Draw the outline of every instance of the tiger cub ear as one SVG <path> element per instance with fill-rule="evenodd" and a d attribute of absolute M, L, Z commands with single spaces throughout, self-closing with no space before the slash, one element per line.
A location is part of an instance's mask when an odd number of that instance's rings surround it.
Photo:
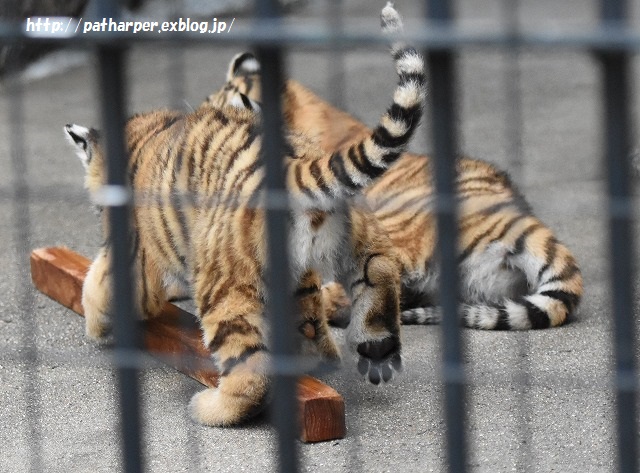
<path fill-rule="evenodd" d="M 92 155 L 93 148 L 97 142 L 99 134 L 97 130 L 79 125 L 75 124 L 68 124 L 64 126 L 65 136 L 74 147 L 76 152 L 86 170 L 88 168 Z"/>
<path fill-rule="evenodd" d="M 261 107 L 259 103 L 251 99 L 246 95 L 242 93 L 238 92 L 233 96 L 229 102 L 229 105 L 241 109 L 245 109 L 253 111 L 257 113 L 261 112 Z"/>
<path fill-rule="evenodd" d="M 227 74 L 227 82 L 238 76 L 252 74 L 260 72 L 260 64 L 254 55 L 249 52 L 243 52 L 234 56 L 230 62 Z"/>

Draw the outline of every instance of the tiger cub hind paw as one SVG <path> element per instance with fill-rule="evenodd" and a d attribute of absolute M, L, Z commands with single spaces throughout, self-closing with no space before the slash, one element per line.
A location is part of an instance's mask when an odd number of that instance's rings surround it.
<path fill-rule="evenodd" d="M 325 315 L 328 321 L 329 325 L 339 328 L 345 328 L 349 325 L 351 316 L 351 302 L 345 290 L 342 285 L 336 282 L 330 282 L 322 285 L 322 293 Z"/>
<path fill-rule="evenodd" d="M 226 394 L 218 388 L 209 388 L 194 395 L 189 404 L 189 411 L 193 420 L 204 425 L 221 427 L 235 425 L 254 417 L 264 409 L 266 402 L 264 398 L 257 402 L 251 399 L 251 396 L 231 396 Z"/>
<path fill-rule="evenodd" d="M 222 371 L 217 388 L 209 388 L 194 395 L 190 401 L 189 408 L 192 418 L 202 424 L 212 426 L 226 426 L 238 424 L 256 415 L 263 410 L 268 401 L 269 387 L 269 378 L 266 374 L 268 359 L 266 352 L 258 351 L 248 357 L 248 359 L 232 368 Z"/>
<path fill-rule="evenodd" d="M 89 313 L 85 314 L 85 332 L 86 336 L 100 343 L 105 343 L 107 342 L 112 331 L 111 321 L 107 317 L 100 315 L 96 316 Z"/>
<path fill-rule="evenodd" d="M 359 343 L 357 347 L 357 352 L 359 356 L 358 365 L 358 371 L 370 382 L 375 385 L 385 382 L 389 382 L 393 377 L 395 373 L 400 373 L 402 369 L 401 347 L 398 335 L 391 335 L 381 340 L 377 340 Z"/>

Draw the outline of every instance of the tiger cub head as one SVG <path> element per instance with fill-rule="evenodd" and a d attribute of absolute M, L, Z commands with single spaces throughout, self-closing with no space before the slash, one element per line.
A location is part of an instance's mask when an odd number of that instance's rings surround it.
<path fill-rule="evenodd" d="M 64 126 L 65 135 L 74 148 L 84 167 L 86 172 L 85 179 L 85 187 L 90 193 L 94 193 L 106 182 L 105 171 L 102 147 L 100 145 L 100 132 L 93 128 L 89 128 L 75 124 L 68 124 Z"/>
<path fill-rule="evenodd" d="M 243 52 L 234 56 L 230 62 L 226 77 L 227 81 L 223 88 L 207 97 L 200 107 L 211 107 L 222 108 L 229 105 L 257 110 L 261 109 L 259 103 L 261 99 L 260 72 L 260 64 L 253 54 L 249 52 Z M 250 106 L 247 106 L 247 101 L 249 101 Z"/>
<path fill-rule="evenodd" d="M 290 133 L 299 134 L 312 141 L 325 152 L 333 152 L 347 147 L 351 144 L 360 141 L 371 132 L 367 127 L 347 113 L 333 106 L 296 81 L 290 79 L 285 81 L 282 91 L 282 112 L 287 127 Z M 243 107 L 259 110 L 261 99 L 261 74 L 260 64 L 255 56 L 247 51 L 233 57 L 228 68 L 226 84 L 219 90 L 206 98 L 199 108 L 214 107 L 221 108 L 231 105 L 239 106 L 244 101 L 249 100 L 251 105 Z"/>

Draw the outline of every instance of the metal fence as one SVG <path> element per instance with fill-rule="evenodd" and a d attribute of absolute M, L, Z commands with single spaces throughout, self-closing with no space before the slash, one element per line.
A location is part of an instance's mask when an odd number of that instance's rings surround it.
<path fill-rule="evenodd" d="M 463 360 L 463 343 L 456 314 L 458 287 L 456 240 L 455 157 L 458 153 L 456 102 L 456 54 L 466 48 L 496 49 L 517 55 L 522 49 L 548 51 L 563 49 L 595 54 L 602 66 L 602 128 L 605 138 L 610 242 L 612 311 L 614 323 L 615 370 L 614 381 L 617 432 L 618 472 L 638 471 L 636 395 L 637 389 L 633 281 L 633 222 L 629 154 L 632 130 L 630 69 L 632 57 L 640 47 L 640 34 L 627 24 L 628 6 L 624 0 L 601 0 L 599 24 L 590 30 L 525 32 L 509 26 L 499 31 L 472 31 L 457 27 L 450 0 L 426 0 L 426 16 L 417 28 L 408 28 L 405 38 L 424 50 L 429 69 L 430 117 L 438 200 L 437 215 L 441 268 L 440 289 L 443 313 L 441 374 L 446 438 L 446 464 L 449 472 L 470 471 L 469 427 L 464 408 L 468 383 Z M 279 170 L 284 143 L 280 131 L 282 123 L 279 92 L 284 79 L 283 54 L 288 48 L 353 48 L 385 44 L 385 37 L 371 30 L 345 30 L 336 16 L 332 25 L 308 27 L 281 24 L 277 1 L 256 1 L 256 20 L 249 25 L 237 25 L 233 35 L 215 37 L 219 44 L 253 44 L 263 67 L 262 74 L 264 129 L 263 151 L 267 167 L 266 192 L 280 194 L 284 188 L 284 177 Z M 187 32 L 157 36 L 150 33 L 101 33 L 52 37 L 35 37 L 25 34 L 23 24 L 1 22 L 0 41 L 6 44 L 30 42 L 55 42 L 62 46 L 93 47 L 97 58 L 102 122 L 107 144 L 109 185 L 120 187 L 126 184 L 123 131 L 125 116 L 126 63 L 124 59 L 128 46 L 139 43 L 192 45 L 211 41 L 206 36 Z M 140 349 L 140 335 L 132 314 L 132 286 L 127 262 L 130 203 L 110 206 L 109 213 L 114 262 L 115 336 L 114 363 L 117 368 L 117 386 L 124 472 L 143 472 L 141 390 L 138 381 L 139 367 L 125 360 L 129 354 Z M 287 208 L 268 208 L 269 271 L 269 308 L 274 333 L 272 352 L 275 360 L 272 417 L 277 434 L 278 470 L 290 472 L 306 468 L 298 456 L 296 418 L 289 413 L 295 402 L 295 377 L 287 370 L 279 370 L 294 354 L 291 335 L 280 328 L 289 326 L 290 301 L 276 281 L 287 281 L 288 254 L 285 247 L 288 217 Z M 3 193 L 12 203 L 12 223 L 19 261 L 27 261 L 33 224 L 30 220 L 30 185 L 26 178 L 25 141 L 22 84 L 12 81 L 8 112 L 11 119 L 11 193 Z M 40 428 L 43 393 L 32 376 L 26 376 L 23 391 L 30 441 L 28 468 L 32 471 L 47 471 L 42 459 L 43 441 Z M 21 271 L 17 285 L 21 287 L 19 303 L 26 313 L 36 310 L 28 276 Z M 119 18 L 119 6 L 115 0 L 95 2 L 97 18 Z M 34 347 L 37 328 L 33 318 L 25 316 L 22 341 L 25 347 Z M 515 83 L 510 98 L 516 108 L 513 133 L 519 133 L 517 67 L 511 76 Z M 41 362 L 36 351 L 24 350 L 19 361 L 34 369 Z M 516 144 L 513 164 L 517 173 L 522 163 Z M 513 16 L 518 2 L 504 2 L 504 9 Z"/>

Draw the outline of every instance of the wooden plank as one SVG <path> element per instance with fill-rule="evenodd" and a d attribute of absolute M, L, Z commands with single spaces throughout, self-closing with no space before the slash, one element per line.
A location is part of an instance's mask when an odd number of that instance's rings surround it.
<path fill-rule="evenodd" d="M 209 353 L 202 343 L 201 333 L 193 315 L 168 302 L 159 317 L 143 321 L 145 346 L 153 354 L 161 355 L 161 359 L 175 368 L 209 387 L 217 386 L 218 375 L 211 367 Z M 32 278 L 35 287 L 54 300 L 83 316 L 81 301 L 82 285 L 87 272 L 90 260 L 66 248 L 60 247 L 50 247 L 33 250 L 30 258 Z M 301 440 L 305 442 L 318 442 L 342 438 L 346 435 L 344 401 L 336 390 L 309 376 L 303 376 L 299 379 L 298 390 L 298 398 L 301 427 Z M 180 357 L 201 359 L 202 363 L 180 363 Z"/>
<path fill-rule="evenodd" d="M 343 399 L 338 392 L 311 376 L 302 376 L 298 383 L 298 400 L 300 413 L 301 431 L 301 441 L 306 442 L 316 442 L 344 438 L 346 430 L 345 421 L 345 408 Z"/>

